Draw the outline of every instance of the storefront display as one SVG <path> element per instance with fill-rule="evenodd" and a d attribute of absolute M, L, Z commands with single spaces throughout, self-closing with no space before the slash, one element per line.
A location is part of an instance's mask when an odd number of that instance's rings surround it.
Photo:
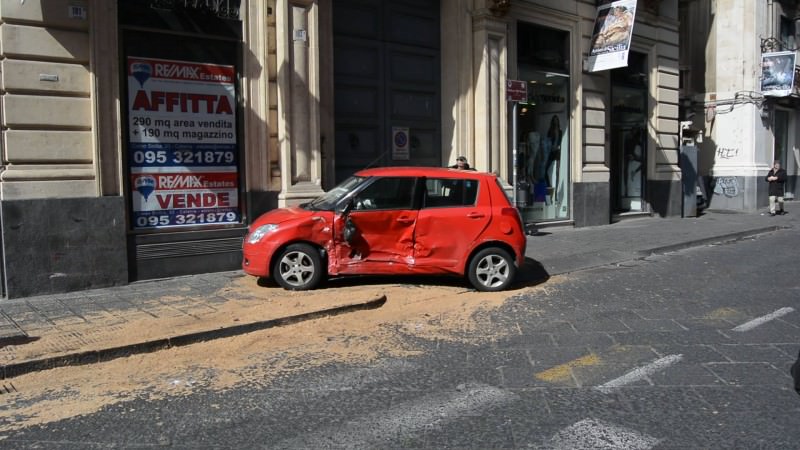
<path fill-rule="evenodd" d="M 240 164 L 241 143 L 237 83 L 240 63 L 237 49 L 242 24 L 229 14 L 234 10 L 206 9 L 166 2 L 157 9 L 145 1 L 120 3 L 120 19 L 122 30 L 125 101 L 122 105 L 125 124 L 126 165 L 130 228 L 134 232 L 190 230 L 209 230 L 242 226 L 243 219 Z M 189 36 L 188 23 L 204 18 L 204 36 Z"/>
<path fill-rule="evenodd" d="M 567 33 L 526 24 L 519 24 L 519 50 L 518 61 L 519 79 L 528 82 L 528 99 L 518 107 L 518 159 L 517 202 L 524 221 L 531 222 L 565 219 L 569 218 L 570 185 L 569 170 L 570 143 L 569 138 L 569 91 L 570 81 L 566 56 Z"/>

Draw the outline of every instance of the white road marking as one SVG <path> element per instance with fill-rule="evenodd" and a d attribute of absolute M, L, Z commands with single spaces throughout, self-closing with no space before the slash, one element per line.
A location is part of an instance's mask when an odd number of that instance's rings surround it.
<path fill-rule="evenodd" d="M 784 307 L 774 312 L 764 316 L 757 318 L 733 328 L 733 331 L 741 332 L 748 331 L 767 322 L 777 318 L 788 314 L 794 311 L 794 309 L 790 307 Z"/>
<path fill-rule="evenodd" d="M 460 387 L 451 393 L 430 395 L 420 400 L 402 403 L 387 409 L 368 414 L 344 423 L 317 430 L 312 433 L 299 435 L 292 439 L 278 443 L 275 448 L 365 448 L 386 447 L 393 442 L 401 444 L 405 439 L 417 437 L 422 431 L 431 429 L 467 416 L 479 414 L 485 409 L 502 405 L 519 397 L 515 394 L 509 391 L 486 385 L 469 385 Z"/>
<path fill-rule="evenodd" d="M 602 385 L 596 387 L 594 389 L 607 393 L 615 388 L 632 383 L 661 370 L 669 366 L 682 360 L 682 355 L 671 355 L 661 358 L 645 366 L 637 368 L 620 377 L 610 381 Z"/>
<path fill-rule="evenodd" d="M 645 450 L 650 449 L 660 442 L 660 440 L 625 428 L 592 419 L 584 419 L 560 431 L 550 440 L 550 444 L 554 450 L 592 449 L 601 450 Z"/>

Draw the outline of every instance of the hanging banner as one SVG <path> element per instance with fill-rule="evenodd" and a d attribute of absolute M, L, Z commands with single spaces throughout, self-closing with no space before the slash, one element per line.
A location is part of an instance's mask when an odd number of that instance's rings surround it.
<path fill-rule="evenodd" d="M 627 66 L 627 61 L 635 18 L 636 0 L 619 0 L 598 6 L 597 15 L 591 41 L 589 56 L 587 63 L 589 72 L 605 70 Z"/>
<path fill-rule="evenodd" d="M 792 51 L 766 53 L 762 54 L 762 62 L 761 91 L 764 96 L 788 96 L 792 94 L 794 82 L 796 54 Z"/>
<path fill-rule="evenodd" d="M 133 229 L 144 229 L 214 225 L 240 222 L 241 218 L 238 199 L 239 187 L 236 126 L 235 69 L 229 66 L 135 57 L 128 57 L 127 62 L 128 88 L 128 149 Z"/>

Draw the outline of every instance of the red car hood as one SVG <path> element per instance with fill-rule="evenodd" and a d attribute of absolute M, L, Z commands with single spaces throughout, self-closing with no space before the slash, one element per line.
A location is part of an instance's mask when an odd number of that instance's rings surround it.
<path fill-rule="evenodd" d="M 272 210 L 260 216 L 253 225 L 258 226 L 269 223 L 278 224 L 288 221 L 306 218 L 311 216 L 315 213 L 298 207 L 287 207 L 285 208 L 280 208 Z"/>

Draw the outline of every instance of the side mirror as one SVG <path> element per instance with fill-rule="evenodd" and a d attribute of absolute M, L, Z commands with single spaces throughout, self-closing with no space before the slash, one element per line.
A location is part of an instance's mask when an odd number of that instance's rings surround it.
<path fill-rule="evenodd" d="M 348 217 L 345 222 L 343 229 L 343 239 L 346 243 L 351 244 L 357 232 L 357 229 L 355 225 L 352 220 Z"/>

